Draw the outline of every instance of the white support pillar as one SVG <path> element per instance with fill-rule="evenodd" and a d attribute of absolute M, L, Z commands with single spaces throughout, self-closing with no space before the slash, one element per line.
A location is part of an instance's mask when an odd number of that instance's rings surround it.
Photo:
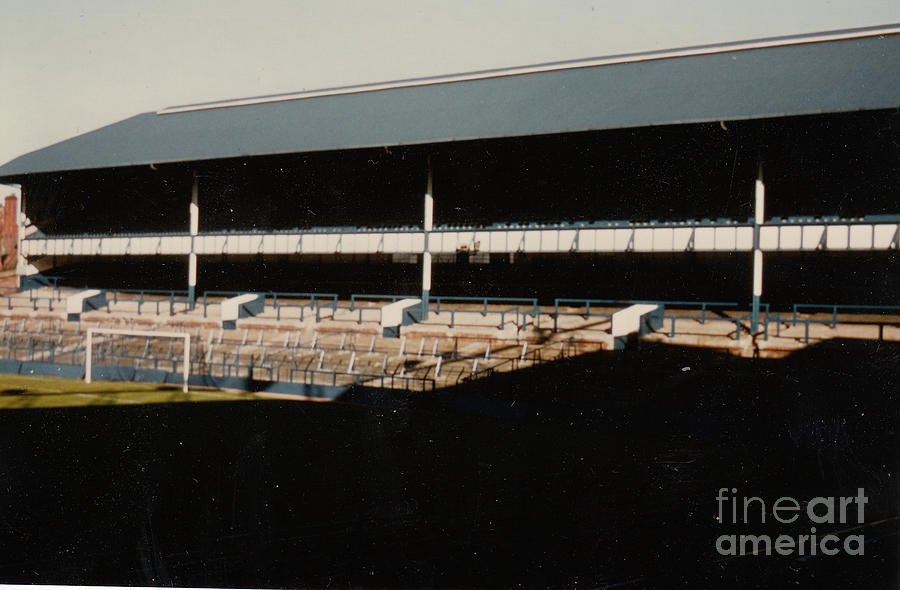
<path fill-rule="evenodd" d="M 189 305 L 192 310 L 194 306 L 196 283 L 197 281 L 197 257 L 196 253 L 192 252 L 189 255 L 189 260 L 188 283 L 189 283 L 188 294 L 190 300 Z"/>
<path fill-rule="evenodd" d="M 194 171 L 191 200 L 189 211 L 189 228 L 191 239 L 191 251 L 189 255 L 188 288 L 188 301 L 189 309 L 193 310 L 195 305 L 195 294 L 197 279 L 197 256 L 195 252 L 195 239 L 199 232 L 199 208 L 198 204 L 199 194 L 199 178 Z"/>
<path fill-rule="evenodd" d="M 754 249 L 753 268 L 753 274 L 751 328 L 751 334 L 757 333 L 759 324 L 760 306 L 760 299 L 762 292 L 763 270 L 763 255 L 760 246 L 760 227 L 764 222 L 765 188 L 763 181 L 762 166 L 760 163 L 758 175 L 755 185 L 755 212 L 753 245 Z"/>
<path fill-rule="evenodd" d="M 188 390 L 189 378 L 191 365 L 190 356 L 191 351 L 190 344 L 190 336 L 187 334 L 184 335 L 184 350 L 183 373 L 183 382 L 182 389 L 183 393 L 187 394 Z"/>
<path fill-rule="evenodd" d="M 85 349 L 85 383 L 90 384 L 92 380 L 92 355 L 93 335 L 93 331 L 89 329 L 87 335 Z"/>
<path fill-rule="evenodd" d="M 432 256 L 429 249 L 429 235 L 433 227 L 433 207 L 434 203 L 433 194 L 433 179 L 431 158 L 429 156 L 428 161 L 427 188 L 424 200 L 424 221 L 423 225 L 424 235 L 421 309 L 421 321 L 427 320 L 429 304 L 429 297 L 431 288 L 432 262 Z"/>

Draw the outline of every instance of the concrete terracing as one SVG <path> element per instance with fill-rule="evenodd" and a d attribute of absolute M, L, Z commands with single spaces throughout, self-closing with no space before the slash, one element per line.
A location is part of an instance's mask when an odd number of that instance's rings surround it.
<path fill-rule="evenodd" d="M 191 374 L 323 385 L 363 384 L 416 390 L 446 387 L 499 372 L 513 371 L 565 357 L 614 348 L 609 315 L 627 305 L 603 307 L 541 307 L 532 315 L 506 305 L 472 303 L 442 304 L 440 314 L 433 310 L 425 321 L 402 327 L 399 338 L 382 337 L 379 309 L 388 302 L 358 301 L 319 306 L 318 314 L 300 307 L 309 301 L 280 299 L 280 310 L 268 302 L 260 315 L 238 319 L 234 331 L 220 328 L 219 305 L 223 297 L 189 311 L 187 304 L 172 297 L 124 293 L 108 298 L 109 307 L 82 313 L 80 321 L 66 321 L 65 300 L 70 291 L 44 288 L 0 300 L 0 358 L 80 366 L 85 362 L 84 333 L 90 327 L 189 332 L 192 338 Z M 706 311 L 666 307 L 662 328 L 640 338 L 669 345 L 722 349 L 741 356 L 778 357 L 831 338 L 900 341 L 900 315 L 771 314 L 756 336 L 750 336 L 746 310 Z M 182 344 L 177 341 L 137 337 L 95 337 L 93 365 L 142 368 L 175 373 L 181 370 Z"/>

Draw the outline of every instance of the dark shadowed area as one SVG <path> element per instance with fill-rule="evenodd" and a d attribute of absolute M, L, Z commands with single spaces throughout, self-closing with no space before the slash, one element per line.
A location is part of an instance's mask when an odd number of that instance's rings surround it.
<path fill-rule="evenodd" d="M 753 215 L 754 184 L 761 164 L 766 186 L 766 217 L 900 215 L 895 196 L 900 188 L 900 154 L 896 110 L 878 111 L 560 134 L 412 146 L 203 161 L 177 164 L 32 175 L 25 182 L 27 209 L 35 224 L 48 234 L 143 232 L 187 232 L 192 175 L 199 175 L 200 232 L 295 230 L 328 227 L 346 228 L 421 227 L 429 157 L 434 171 L 435 225 L 628 220 L 638 222 L 729 219 L 743 223 Z M 437 260 L 433 268 L 433 294 L 520 297 L 536 296 L 551 304 L 554 297 L 674 300 L 748 301 L 751 290 L 751 253 L 685 254 L 551 255 L 491 255 L 489 264 L 460 253 L 455 261 Z M 389 255 L 200 256 L 197 289 L 312 292 L 413 294 L 420 291 L 421 256 L 394 263 Z M 766 254 L 763 300 L 782 307 L 796 303 L 893 304 L 898 287 L 896 252 L 818 252 Z M 62 284 L 74 287 L 184 289 L 187 279 L 187 259 L 162 256 L 70 257 L 52 260 L 52 274 L 63 277 Z"/>
<path fill-rule="evenodd" d="M 557 134 L 398 147 L 256 157 L 39 174 L 25 176 L 27 210 L 34 223 L 48 234 L 148 232 L 186 232 L 193 172 L 199 176 L 200 231 L 284 230 L 329 227 L 421 226 L 428 157 L 434 169 L 435 225 L 618 220 L 638 221 L 730 218 L 744 223 L 753 213 L 754 183 L 761 163 L 766 184 L 766 217 L 897 214 L 894 200 L 900 181 L 897 111 L 891 110 L 849 113 Z"/>
<path fill-rule="evenodd" d="M 647 346 L 621 353 L 598 353 L 442 391 L 433 397 L 353 391 L 346 404 L 267 401 L 0 411 L 0 578 L 1 582 L 272 587 L 514 587 L 675 587 L 793 586 L 823 588 L 897 588 L 900 499 L 898 483 L 900 348 L 884 343 L 835 342 L 778 360 L 739 359 L 710 351 Z M 780 497 L 850 496 L 865 488 L 864 556 L 720 556 L 716 538 L 725 533 L 809 534 L 809 523 L 736 526 L 717 523 L 716 494 L 724 487 L 771 502 Z M 819 535 L 857 525 L 819 524 Z"/>

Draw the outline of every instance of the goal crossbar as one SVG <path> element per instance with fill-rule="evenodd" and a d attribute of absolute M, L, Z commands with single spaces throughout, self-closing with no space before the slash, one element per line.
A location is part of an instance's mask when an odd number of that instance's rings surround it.
<path fill-rule="evenodd" d="M 182 390 L 186 394 L 188 390 L 188 379 L 190 368 L 190 334 L 185 332 L 168 332 L 137 330 L 102 328 L 88 328 L 86 336 L 85 373 L 85 382 L 90 385 L 92 374 L 92 354 L 93 338 L 94 334 L 119 335 L 142 337 L 152 337 L 178 339 L 184 339 L 183 383 Z"/>

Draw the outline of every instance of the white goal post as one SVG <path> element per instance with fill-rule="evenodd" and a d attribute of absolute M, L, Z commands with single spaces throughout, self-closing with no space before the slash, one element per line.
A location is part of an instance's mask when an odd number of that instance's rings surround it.
<path fill-rule="evenodd" d="M 183 332 L 165 332 L 119 329 L 89 328 L 87 331 L 85 353 L 85 381 L 87 384 L 91 383 L 93 334 L 122 335 L 144 337 L 152 337 L 182 339 L 184 340 L 183 381 L 182 392 L 188 393 L 188 379 L 190 368 L 190 334 Z"/>

